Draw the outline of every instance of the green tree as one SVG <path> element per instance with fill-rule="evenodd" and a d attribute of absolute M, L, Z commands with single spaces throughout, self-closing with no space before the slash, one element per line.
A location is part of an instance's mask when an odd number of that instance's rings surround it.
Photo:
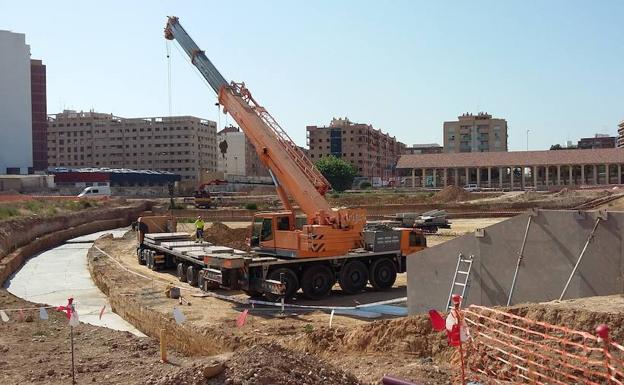
<path fill-rule="evenodd" d="M 329 182 L 335 191 L 343 191 L 350 188 L 357 173 L 357 171 L 355 167 L 349 163 L 341 159 L 334 156 L 328 156 L 322 158 L 316 162 L 316 166 Z"/>

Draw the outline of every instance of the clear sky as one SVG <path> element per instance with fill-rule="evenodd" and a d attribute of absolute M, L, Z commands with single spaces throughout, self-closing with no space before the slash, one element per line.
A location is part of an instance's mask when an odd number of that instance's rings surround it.
<path fill-rule="evenodd" d="M 257 1 L 34 1 L 0 0 L 0 28 L 26 34 L 33 58 L 41 58 L 47 66 L 49 114 L 66 109 L 108 111 L 123 117 L 166 116 L 168 109 L 166 44 L 162 32 L 167 15 L 178 15 L 183 26 L 228 80 L 245 81 L 257 100 L 264 105 L 299 144 L 305 145 L 305 125 L 327 125 L 332 117 L 345 116 L 356 122 L 369 123 L 408 144 L 442 142 L 442 123 L 466 112 L 486 111 L 509 122 L 509 150 L 523 150 L 526 146 L 526 129 L 530 129 L 529 148 L 546 150 L 550 145 L 600 133 L 617 134 L 617 123 L 624 119 L 624 1 L 521 0 L 515 1 Z M 214 95 L 172 42 L 171 51 L 173 114 L 187 114 L 218 121 Z"/>

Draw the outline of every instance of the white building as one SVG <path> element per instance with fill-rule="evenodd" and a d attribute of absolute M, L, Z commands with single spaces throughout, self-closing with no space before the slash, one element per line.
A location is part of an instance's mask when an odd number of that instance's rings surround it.
<path fill-rule="evenodd" d="M 25 35 L 6 31 L 0 30 L 0 174 L 28 174 L 28 168 L 33 166 L 32 135 L 31 77 L 30 48 L 25 42 Z"/>
<path fill-rule="evenodd" d="M 227 127 L 217 133 L 218 158 L 217 165 L 217 171 L 230 175 L 246 176 L 246 139 L 244 133 L 237 128 L 233 127 Z"/>

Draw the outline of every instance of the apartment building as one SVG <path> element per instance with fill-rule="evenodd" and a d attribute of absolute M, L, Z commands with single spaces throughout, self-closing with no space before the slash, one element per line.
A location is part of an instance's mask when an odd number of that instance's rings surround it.
<path fill-rule="evenodd" d="M 26 43 L 25 35 L 8 31 L 0 30 L 0 174 L 27 174 L 32 170 L 33 162 L 32 132 L 31 87 L 31 76 L 30 47 Z"/>
<path fill-rule="evenodd" d="M 31 70 L 30 69 L 31 80 L 32 131 L 32 145 L 33 167 L 36 171 L 46 170 L 48 166 L 47 151 L 47 108 L 46 85 L 46 67 L 41 60 L 30 60 Z"/>
<path fill-rule="evenodd" d="M 444 152 L 449 153 L 484 152 L 496 152 L 508 150 L 508 143 L 507 124 L 506 119 L 492 118 L 492 115 L 482 112 L 474 115 L 468 112 L 459 116 L 457 121 L 450 121 L 444 122 L 443 126 L 444 142 Z"/>
<path fill-rule="evenodd" d="M 109 114 L 93 112 L 79 112 L 67 110 L 49 117 L 47 129 L 48 163 L 50 167 L 100 167 L 142 169 L 167 171 L 180 175 L 183 181 L 202 181 L 207 174 L 217 171 L 216 123 L 191 116 L 134 118 L 122 118 Z"/>
<path fill-rule="evenodd" d="M 354 123 L 346 118 L 333 118 L 329 126 L 307 126 L 307 143 L 311 160 L 315 162 L 325 156 L 332 155 L 343 159 L 355 166 L 359 175 L 363 177 L 389 179 L 396 176 L 396 164 L 400 155 L 404 152 L 405 146 L 394 137 L 375 128 L 368 124 Z"/>
<path fill-rule="evenodd" d="M 611 148 L 616 148 L 617 137 L 606 134 L 595 134 L 594 137 L 582 138 L 578 141 L 577 146 L 580 149 L 588 149 Z"/>
<path fill-rule="evenodd" d="M 622 120 L 618 125 L 618 132 L 617 147 L 619 148 L 623 148 L 624 146 L 624 120 Z"/>
<path fill-rule="evenodd" d="M 244 176 L 269 176 L 268 170 L 261 162 L 255 149 L 246 136 L 238 127 L 230 126 L 223 129 L 217 133 L 218 153 L 217 170 L 226 174 Z"/>

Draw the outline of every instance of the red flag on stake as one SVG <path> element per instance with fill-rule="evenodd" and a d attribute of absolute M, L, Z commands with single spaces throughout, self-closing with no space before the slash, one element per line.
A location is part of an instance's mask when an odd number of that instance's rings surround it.
<path fill-rule="evenodd" d="M 248 315 L 248 309 L 246 309 L 237 316 L 236 324 L 238 328 L 242 327 L 245 323 Z"/>
<path fill-rule="evenodd" d="M 23 309 L 19 309 L 18 321 L 23 322 L 25 318 L 24 315 Z"/>
<path fill-rule="evenodd" d="M 101 321 L 104 311 L 105 313 L 106 306 L 105 304 L 101 309 L 99 313 L 99 318 Z"/>

